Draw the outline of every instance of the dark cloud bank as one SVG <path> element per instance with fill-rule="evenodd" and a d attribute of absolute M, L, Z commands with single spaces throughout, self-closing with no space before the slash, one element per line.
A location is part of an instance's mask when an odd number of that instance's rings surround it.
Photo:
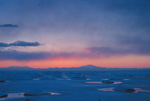
<path fill-rule="evenodd" d="M 71 58 L 71 57 L 75 58 L 79 57 L 83 57 L 87 56 L 85 54 L 77 53 L 59 52 L 61 53 L 51 52 L 23 52 L 12 50 L 10 51 L 0 51 L 0 60 L 14 60 L 23 61 L 36 60 L 45 59 L 49 59 L 64 58 Z"/>
<path fill-rule="evenodd" d="M 7 27 L 5 28 L 9 27 L 13 27 L 11 28 L 18 27 L 18 25 L 10 24 L 2 24 L 4 25 L 0 25 L 0 27 Z"/>
<path fill-rule="evenodd" d="M 150 48 L 147 49 L 147 50 L 140 48 L 140 50 L 137 46 L 137 48 L 124 49 L 117 49 L 109 47 L 91 47 L 86 49 L 90 51 L 89 53 L 83 52 L 78 53 L 76 52 L 58 52 L 60 53 L 56 52 L 22 52 L 11 50 L 13 51 L 0 51 L 0 60 L 12 60 L 25 61 L 34 60 L 49 59 L 66 58 L 81 58 L 79 59 L 84 58 L 105 58 L 113 56 L 123 56 L 131 54 L 142 55 L 150 55 L 150 51 L 149 50 Z"/>
<path fill-rule="evenodd" d="M 35 60 L 47 58 L 50 54 L 45 52 L 36 52 L 38 53 L 34 52 L 26 52 L 12 51 L 0 51 L 0 60 L 16 60 L 21 61 L 25 60 L 23 61 L 30 60 Z"/>
<path fill-rule="evenodd" d="M 149 48 L 147 44 L 146 43 L 144 47 L 144 45 L 138 46 L 140 45 L 134 46 L 132 48 L 132 44 L 130 48 L 126 48 L 126 49 L 121 48 L 117 49 L 119 48 L 105 47 L 93 47 L 87 48 L 88 52 L 89 50 L 91 54 L 98 56 L 105 56 L 103 57 L 108 56 L 106 57 L 110 56 L 109 57 L 111 56 L 118 55 L 122 56 L 131 54 L 136 55 L 150 55 L 150 46 Z"/>
<path fill-rule="evenodd" d="M 0 47 L 4 47 L 17 46 L 37 46 L 42 45 L 38 42 L 29 42 L 21 41 L 17 41 L 13 43 L 8 43 L 10 44 L 6 43 L 0 42 Z"/>

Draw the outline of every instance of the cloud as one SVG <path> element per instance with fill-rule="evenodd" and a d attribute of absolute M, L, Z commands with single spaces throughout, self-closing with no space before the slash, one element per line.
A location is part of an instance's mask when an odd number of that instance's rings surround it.
<path fill-rule="evenodd" d="M 90 47 L 85 49 L 88 51 L 84 52 L 22 52 L 14 50 L 0 51 L 0 60 L 9 60 L 26 61 L 35 60 L 52 59 L 50 60 L 57 59 L 61 59 L 61 58 L 65 59 L 69 59 L 73 58 L 76 59 L 89 58 L 93 59 L 91 58 L 105 58 L 113 56 L 123 56 L 132 54 L 143 55 L 150 55 L 150 51 L 145 52 L 145 50 L 136 48 L 130 48 L 124 49 L 122 48 L 118 49 L 120 48 L 104 47 Z"/>
<path fill-rule="evenodd" d="M 12 28 L 17 27 L 18 27 L 18 25 L 10 24 L 2 24 L 4 25 L 0 25 L 0 27 L 14 27 Z"/>
<path fill-rule="evenodd" d="M 110 47 L 90 47 L 85 49 L 89 51 L 87 52 L 89 52 L 95 56 L 99 56 L 97 57 L 104 56 L 104 57 L 107 56 L 120 55 L 128 54 L 128 51 L 127 50 L 115 49 L 114 49 Z"/>
<path fill-rule="evenodd" d="M 16 60 L 20 61 L 25 60 L 35 60 L 47 58 L 50 54 L 45 52 L 36 52 L 38 53 L 34 52 L 36 53 L 32 52 L 22 52 L 16 51 L 12 50 L 14 51 L 0 51 L 0 60 Z"/>
<path fill-rule="evenodd" d="M 117 40 L 120 46 L 122 45 L 122 46 L 130 48 L 128 50 L 132 53 L 137 54 L 150 55 L 150 46 L 149 48 L 150 40 L 149 39 L 150 35 L 149 34 L 145 35 L 147 34 L 144 35 L 144 33 L 142 37 L 142 35 L 140 36 L 136 35 L 138 36 L 124 36 L 118 37 L 118 39 Z"/>
<path fill-rule="evenodd" d="M 82 44 L 78 48 L 89 47 L 91 54 L 96 56 L 96 54 L 105 56 L 110 55 L 108 56 L 120 54 L 118 55 L 135 54 L 149 54 L 149 45 L 150 41 L 148 41 L 150 37 L 150 11 L 150 0 L 73 0 L 67 0 L 62 2 L 58 0 L 43 0 L 19 1 L 12 4 L 5 0 L 2 1 L 6 3 L 0 3 L 4 6 L 0 6 L 0 8 L 5 11 L 1 12 L 3 16 L 0 17 L 2 21 L 14 22 L 18 24 L 18 23 L 23 27 L 15 28 L 10 28 L 8 31 L 7 28 L 0 28 L 1 40 L 6 41 L 18 38 L 25 39 L 32 35 L 31 39 L 40 38 L 36 40 L 44 41 L 44 43 L 55 43 L 57 48 L 64 48 L 68 49 L 68 47 L 72 46 L 71 48 L 76 50 L 76 46 Z M 0 43 L 0 47 L 9 47 L 11 44 L 4 43 Z M 64 57 L 73 55 L 74 54 L 62 53 L 58 53 Z M 11 24 L 0 25 L 0 26 L 7 27 L 13 25 Z M 18 46 L 18 43 L 13 43 L 12 46 Z M 99 45 L 108 47 L 93 47 Z M 14 19 L 10 19 L 8 15 L 12 15 L 10 16 Z M 111 45 L 116 47 L 118 48 L 112 48 Z M 122 38 L 118 38 L 118 34 Z M 29 15 L 31 17 L 24 17 Z M 18 37 L 14 37 L 15 34 Z M 59 41 L 56 42 L 57 38 Z M 65 46 L 68 44 L 70 46 Z"/>
<path fill-rule="evenodd" d="M 150 8 L 149 4 L 150 6 L 150 1 L 148 0 L 124 0 L 126 1 L 120 0 L 116 0 L 110 1 L 112 0 L 106 0 L 109 1 L 108 5 L 106 7 L 108 8 L 106 9 L 112 12 L 117 12 L 121 14 L 124 14 L 132 16 L 134 18 L 133 20 L 135 25 L 131 27 L 135 27 L 138 28 L 136 27 L 142 28 L 144 27 L 145 29 L 149 29 L 150 25 L 150 18 L 149 20 L 150 14 Z M 132 22 L 132 19 L 128 20 Z M 128 25 L 130 24 L 129 22 Z"/>
<path fill-rule="evenodd" d="M 17 41 L 13 43 L 8 44 L 11 46 L 39 46 L 41 44 L 38 42 L 29 42 L 21 41 Z"/>
<path fill-rule="evenodd" d="M 0 51 L 0 60 L 12 60 L 23 61 L 36 60 L 47 59 L 51 59 L 66 58 L 77 58 L 84 57 L 87 55 L 83 53 L 75 53 L 75 52 L 73 53 L 69 52 L 71 53 L 67 52 L 59 52 L 61 53 L 55 52 L 23 52 L 12 50 L 8 50 L 10 51 Z"/>
<path fill-rule="evenodd" d="M 135 46 L 124 48 L 119 48 L 121 47 L 117 48 L 105 47 L 94 47 L 86 48 L 87 51 L 91 53 L 91 57 L 92 55 L 98 57 L 99 57 L 103 56 L 101 57 L 107 57 L 116 55 L 120 56 L 132 54 L 139 55 L 150 55 L 150 48 L 149 47 L 145 45 L 146 46 L 142 45 L 144 46 Z"/>
<path fill-rule="evenodd" d="M 6 43 L 0 42 L 0 47 L 4 47 L 17 46 L 37 46 L 42 45 L 38 42 L 30 42 L 20 41 L 16 41 L 16 42 L 8 44 L 9 43 Z"/>
<path fill-rule="evenodd" d="M 0 47 L 9 47 L 9 44 L 1 42 L 0 43 Z"/>

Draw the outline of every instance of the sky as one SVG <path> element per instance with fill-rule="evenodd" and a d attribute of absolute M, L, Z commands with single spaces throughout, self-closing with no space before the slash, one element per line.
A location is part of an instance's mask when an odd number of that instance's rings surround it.
<path fill-rule="evenodd" d="M 35 68 L 62 67 L 76 67 L 90 64 L 103 67 L 137 68 L 141 68 L 150 67 L 150 5 L 150 0 L 0 0 L 0 67 L 17 66 L 29 66 Z"/>

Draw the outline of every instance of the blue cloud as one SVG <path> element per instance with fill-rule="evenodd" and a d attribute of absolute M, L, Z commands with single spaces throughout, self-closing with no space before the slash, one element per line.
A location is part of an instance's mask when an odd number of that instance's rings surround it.
<path fill-rule="evenodd" d="M 0 27 L 18 27 L 18 25 L 10 24 L 2 24 L 4 25 L 0 25 Z"/>
<path fill-rule="evenodd" d="M 118 47 L 120 48 L 105 47 L 91 47 L 86 49 L 89 51 L 90 51 L 92 57 L 92 55 L 94 56 L 98 56 L 98 57 L 102 56 L 106 57 L 104 56 L 111 56 L 118 55 L 119 56 L 132 54 L 143 55 L 150 55 L 150 47 L 146 46 L 148 45 L 143 46 L 145 45 L 140 46 L 136 45 L 138 46 L 132 46 L 132 44 L 130 48 L 128 45 L 128 48 L 122 48 Z"/>
<path fill-rule="evenodd" d="M 25 60 L 34 60 L 43 59 L 49 56 L 51 54 L 44 52 L 36 52 L 38 53 L 34 52 L 22 52 L 16 51 L 12 50 L 14 51 L 0 51 L 0 60 L 16 60 L 20 61 Z"/>
<path fill-rule="evenodd" d="M 12 50 L 8 51 L 0 51 L 0 60 L 10 60 L 25 61 L 34 60 L 49 59 L 64 58 L 69 58 L 74 57 L 72 58 L 84 57 L 84 54 L 75 53 L 61 52 L 60 53 L 54 52 L 23 52 Z"/>
<path fill-rule="evenodd" d="M 0 42 L 0 47 L 4 47 L 17 46 L 37 46 L 42 45 L 38 42 L 30 42 L 20 41 L 16 41 L 16 42 L 8 44 L 9 43 L 6 43 Z"/>

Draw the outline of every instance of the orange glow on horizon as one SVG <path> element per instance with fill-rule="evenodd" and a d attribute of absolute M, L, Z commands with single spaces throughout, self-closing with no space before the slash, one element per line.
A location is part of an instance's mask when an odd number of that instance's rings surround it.
<path fill-rule="evenodd" d="M 124 68 L 122 67 L 133 68 L 141 68 L 150 67 L 150 61 L 149 63 L 150 57 L 146 56 L 141 56 L 131 55 L 127 55 L 129 56 L 119 57 L 104 58 L 102 59 L 103 58 L 97 59 L 92 59 L 88 58 L 88 59 L 83 58 L 85 59 L 69 58 L 68 59 L 60 58 L 51 60 L 53 59 L 42 60 L 22 61 L 14 61 L 10 60 L 4 61 L 5 60 L 1 61 L 0 62 L 0 67 L 19 66 L 27 66 L 35 68 L 41 68 L 58 67 L 78 67 L 80 66 L 92 64 L 93 65 L 103 67 L 109 67 L 109 68 L 113 67 L 117 67 Z"/>

